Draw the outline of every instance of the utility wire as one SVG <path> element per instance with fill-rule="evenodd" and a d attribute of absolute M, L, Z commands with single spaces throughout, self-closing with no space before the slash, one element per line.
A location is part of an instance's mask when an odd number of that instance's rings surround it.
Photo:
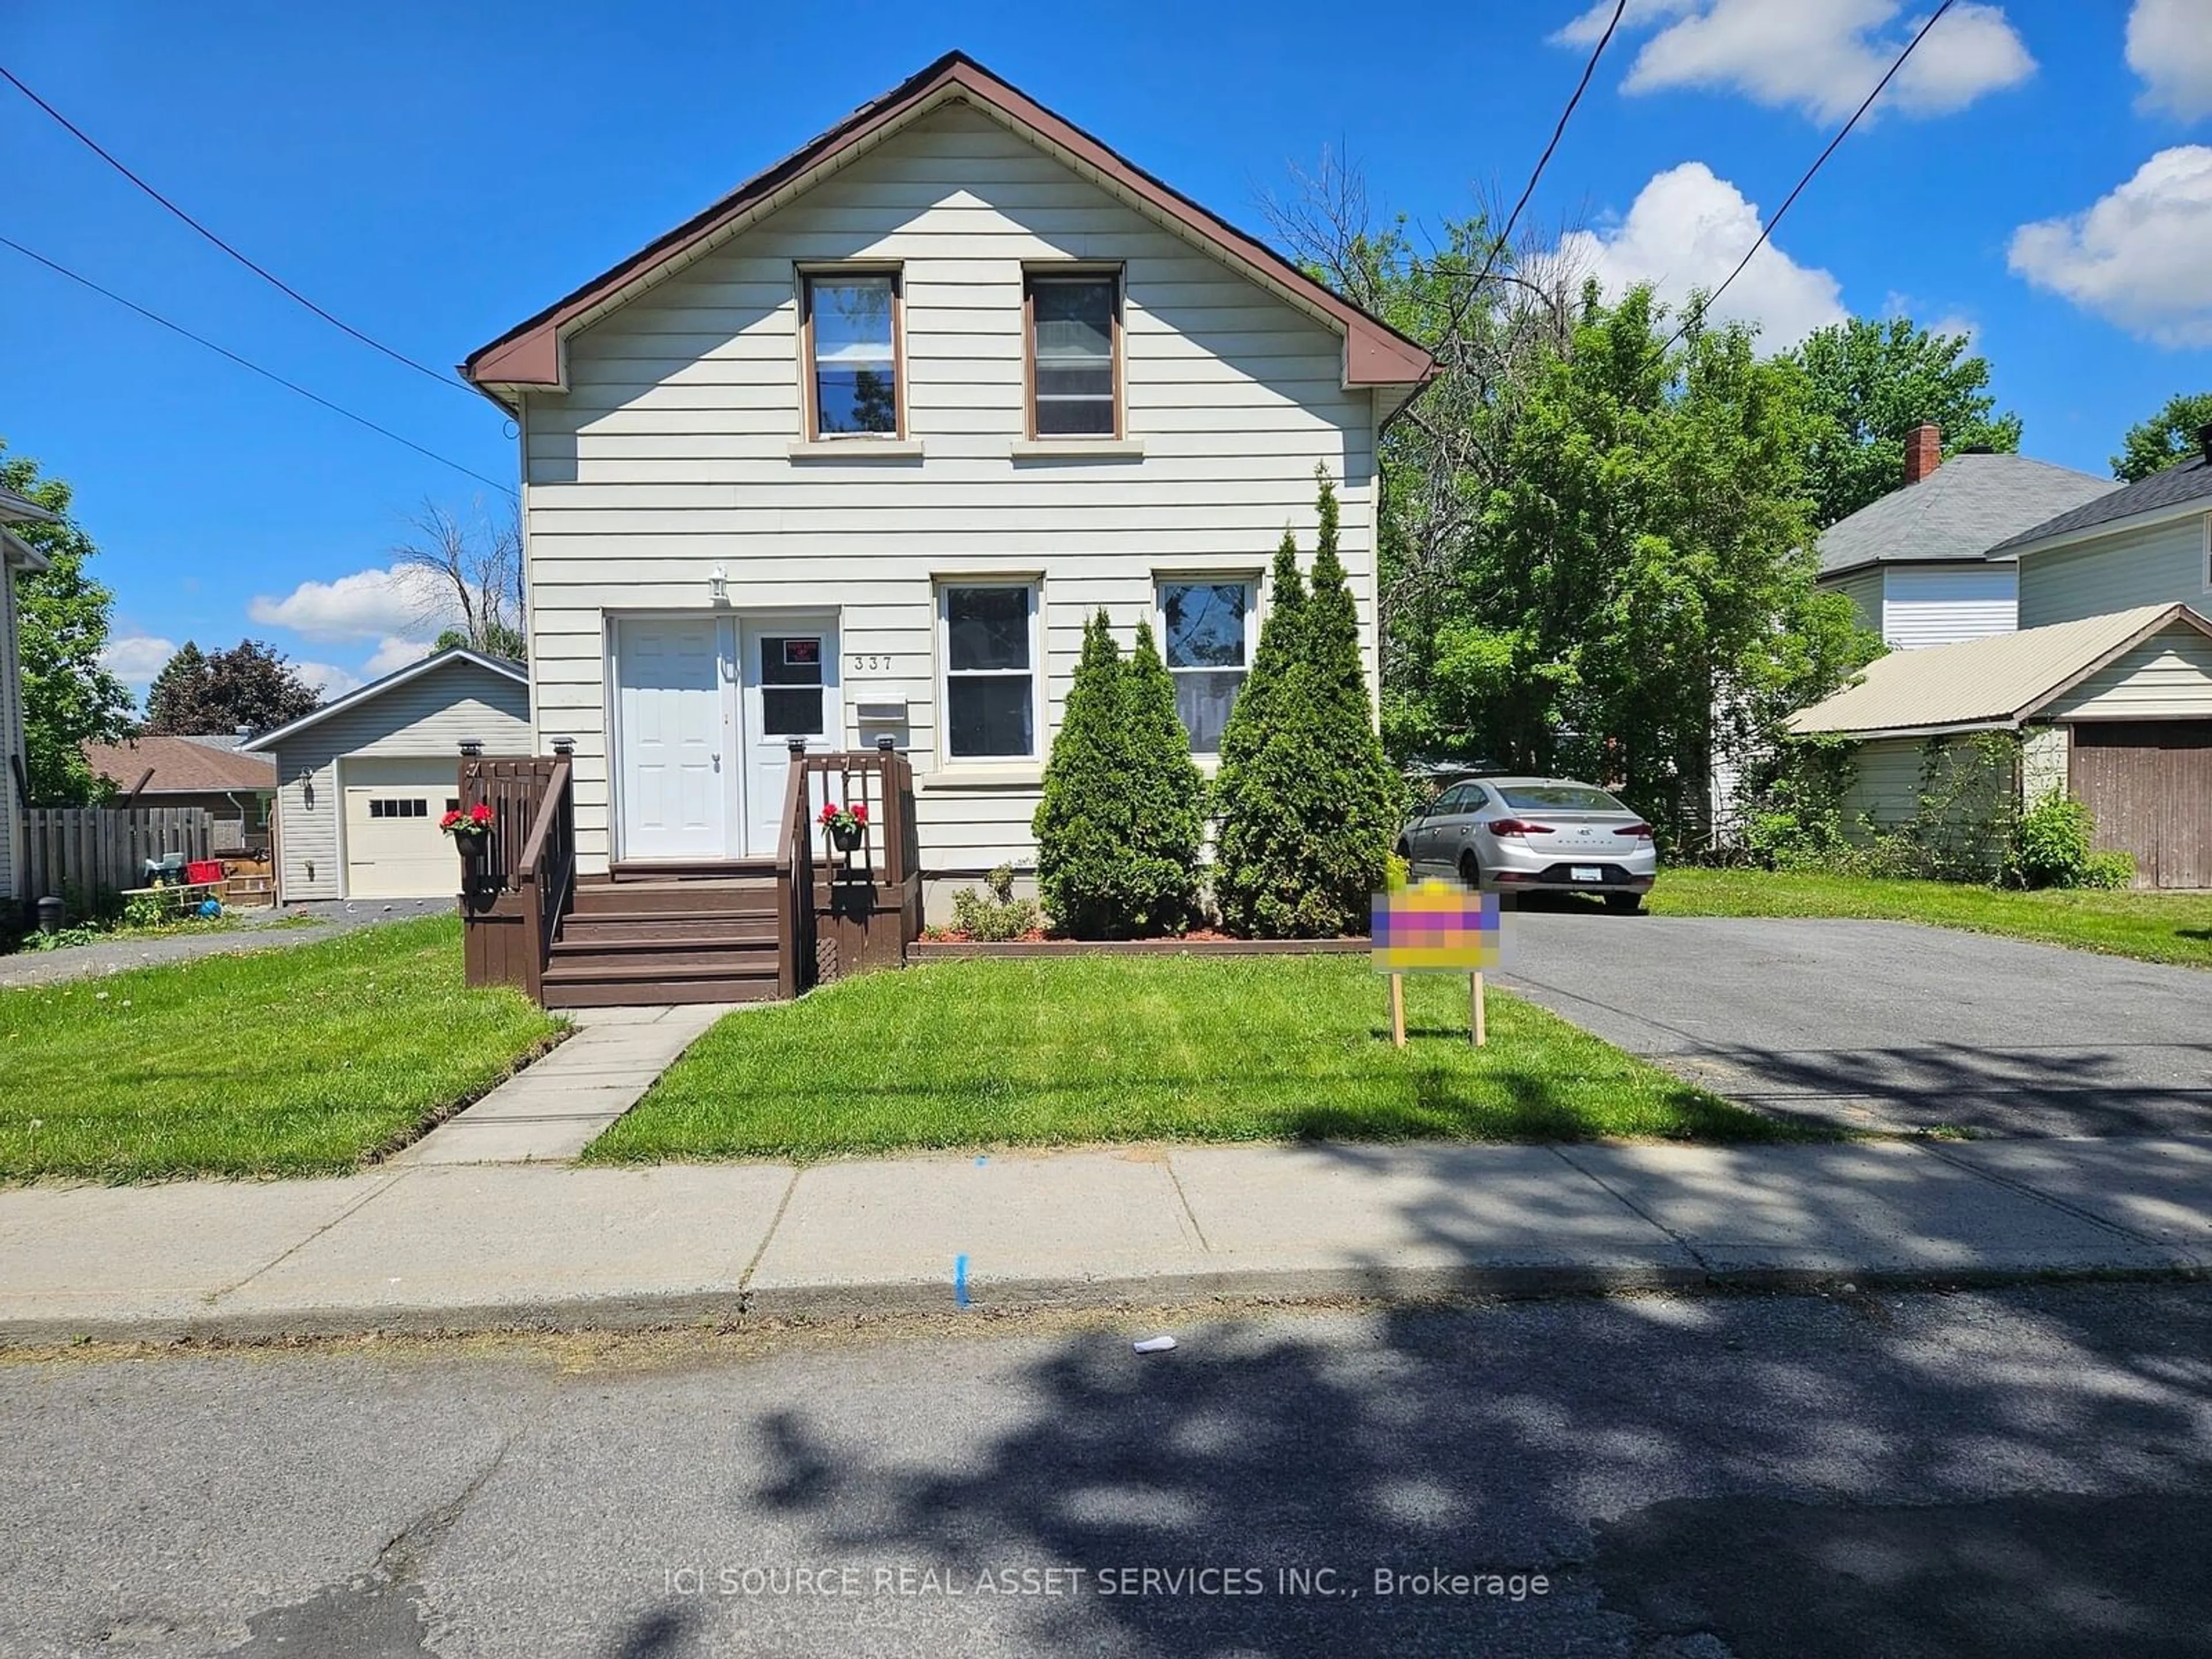
<path fill-rule="evenodd" d="M 1629 1 L 1620 0 L 1612 16 L 1595 46 L 1576 87 L 1562 111 L 1549 139 L 1499 235 L 1492 241 L 1481 269 L 1455 311 L 1451 326 L 1456 328 L 1491 274 L 1498 254 L 1510 244 L 1514 229 L 1560 142 L 1570 120 L 1593 78 L 1599 62 L 1622 21 Z"/>
<path fill-rule="evenodd" d="M 426 447 L 238 354 L 127 298 L 2 234 L 0 246 L 5 246 L 46 269 L 100 295 L 147 319 L 222 356 L 234 363 L 420 455 L 472 478 L 514 499 L 515 489 Z"/>
<path fill-rule="evenodd" d="M 0 76 L 131 184 L 215 246 L 323 320 L 388 358 L 445 386 L 466 392 L 471 389 L 451 374 L 425 364 L 380 341 L 330 313 L 215 233 L 137 173 L 30 88 L 4 65 L 0 65 Z"/>
<path fill-rule="evenodd" d="M 1697 315 L 1705 315 L 1768 240 L 1792 205 L 1899 71 L 1932 28 L 1953 6 L 1956 0 L 1942 0 L 1873 89 L 1834 136 L 1763 227 L 1754 243 L 1727 276 L 1705 299 Z M 1691 321 L 1687 317 L 1661 353 L 1670 349 L 1685 337 Z"/>

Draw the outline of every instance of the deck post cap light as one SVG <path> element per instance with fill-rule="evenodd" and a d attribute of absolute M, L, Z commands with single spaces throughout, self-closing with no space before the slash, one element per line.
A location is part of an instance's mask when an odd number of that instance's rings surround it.
<path fill-rule="evenodd" d="M 875 746 L 880 751 L 890 753 L 895 749 L 895 737 L 890 733 L 879 733 L 875 739 Z"/>
<path fill-rule="evenodd" d="M 480 758 L 483 752 L 483 744 L 481 739 L 467 738 L 460 741 L 459 746 L 461 756 L 470 758 Z"/>
<path fill-rule="evenodd" d="M 574 756 L 575 745 L 574 739 L 570 737 L 558 737 L 552 739 L 551 744 L 554 753 L 557 756 L 566 757 Z"/>
<path fill-rule="evenodd" d="M 806 748 L 805 738 L 793 736 L 787 739 L 787 745 L 790 754 L 795 757 L 804 756 Z"/>

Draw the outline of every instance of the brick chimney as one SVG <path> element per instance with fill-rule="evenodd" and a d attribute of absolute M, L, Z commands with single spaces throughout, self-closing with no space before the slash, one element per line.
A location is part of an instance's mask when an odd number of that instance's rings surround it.
<path fill-rule="evenodd" d="M 1917 483 L 1936 470 L 1942 460 L 1942 432 L 1939 427 L 1932 423 L 1923 423 L 1911 430 L 1905 438 L 1904 480 L 1906 485 Z"/>

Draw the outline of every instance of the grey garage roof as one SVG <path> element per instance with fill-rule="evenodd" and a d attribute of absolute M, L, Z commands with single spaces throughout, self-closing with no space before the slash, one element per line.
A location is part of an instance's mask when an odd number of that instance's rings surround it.
<path fill-rule="evenodd" d="M 1870 664 L 1850 687 L 1790 718 L 1788 727 L 1799 735 L 1846 734 L 1863 737 L 2010 726 L 2144 639 L 2178 625 L 2212 635 L 2212 623 L 2180 603 L 2148 606 L 1943 646 L 1894 652 Z"/>
<path fill-rule="evenodd" d="M 2116 482 L 2014 454 L 1965 453 L 1949 459 L 1917 483 L 1904 486 L 1837 523 L 1822 534 L 1818 545 L 1821 574 L 1827 577 L 1877 563 L 1973 561 L 2057 515 L 2120 491 Z"/>
<path fill-rule="evenodd" d="M 2008 552 L 2143 514 L 2185 508 L 2194 502 L 2212 510 L 2212 464 L 2198 455 L 2124 487 L 2120 487 L 2011 537 L 1994 552 Z"/>
<path fill-rule="evenodd" d="M 527 686 L 529 675 L 526 665 L 457 646 L 429 655 L 361 687 L 292 721 L 250 738 L 239 747 L 246 752 L 270 752 L 282 740 L 457 660 L 469 662 Z"/>

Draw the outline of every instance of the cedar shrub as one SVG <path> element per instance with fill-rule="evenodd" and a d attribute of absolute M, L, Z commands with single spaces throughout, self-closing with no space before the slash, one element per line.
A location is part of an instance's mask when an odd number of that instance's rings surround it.
<path fill-rule="evenodd" d="M 1121 728 L 1128 750 L 1128 843 L 1127 852 L 1125 925 L 1133 935 L 1181 932 L 1189 926 L 1197 910 L 1206 808 L 1206 781 L 1191 756 L 1188 736 L 1178 714 L 1173 679 L 1158 651 L 1149 620 L 1142 621 L 1122 674 L 1124 704 Z"/>
<path fill-rule="evenodd" d="M 1045 909 L 1061 931 L 1081 937 L 1109 937 L 1119 918 L 1121 855 L 1127 839 L 1127 750 L 1123 732 L 1123 665 L 1106 614 L 1102 609 L 1085 627 L 1083 646 L 1042 779 L 1042 798 L 1031 823 L 1038 845 L 1037 880 Z"/>

